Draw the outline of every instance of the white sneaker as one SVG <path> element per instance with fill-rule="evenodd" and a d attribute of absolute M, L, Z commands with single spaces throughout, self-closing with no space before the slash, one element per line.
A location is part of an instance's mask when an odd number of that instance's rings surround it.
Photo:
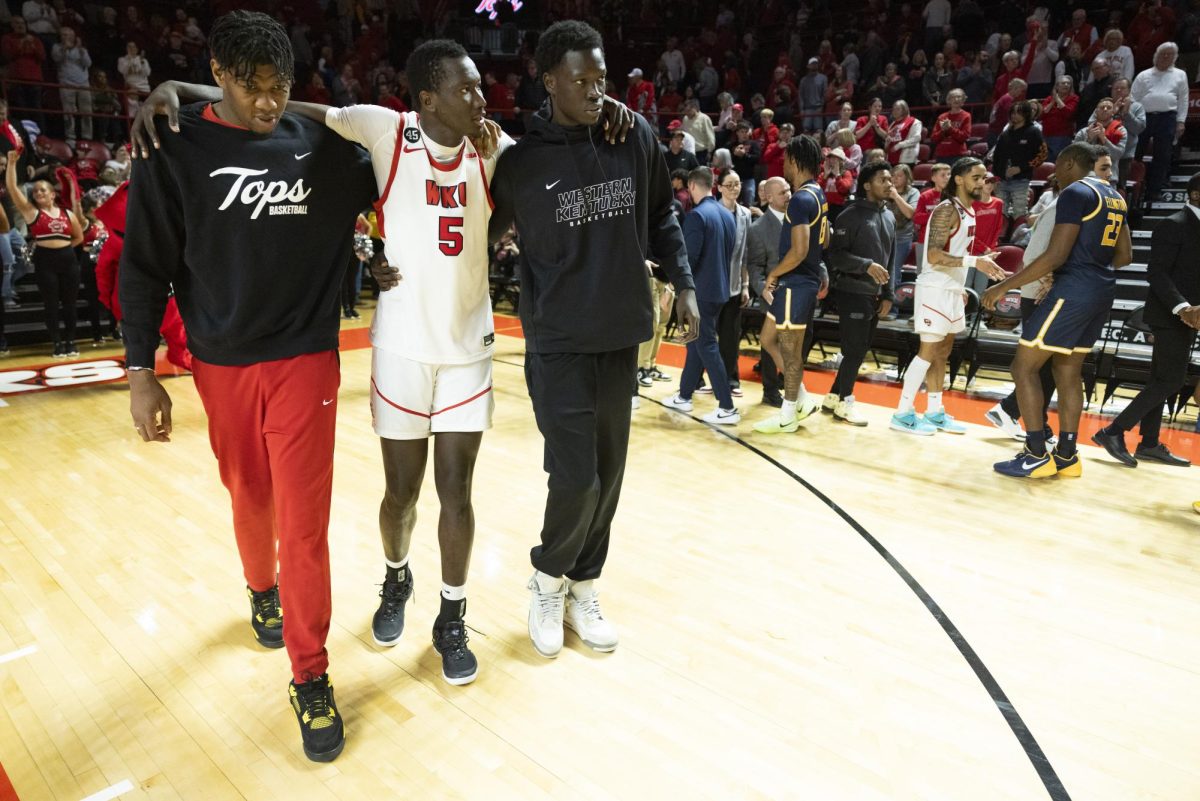
<path fill-rule="evenodd" d="M 566 601 L 566 612 L 565 625 L 573 630 L 588 647 L 601 652 L 611 652 L 617 647 L 618 639 L 615 627 L 603 617 L 598 601 L 598 596 L 592 580 L 577 582 L 569 582 L 569 590 Z"/>
<path fill-rule="evenodd" d="M 835 394 L 831 392 L 825 395 L 822 402 L 821 407 L 822 412 L 830 414 L 833 414 L 838 406 L 841 399 Z"/>
<path fill-rule="evenodd" d="M 867 426 L 868 422 L 862 415 L 857 412 L 855 404 L 855 398 L 852 396 L 847 396 L 838 403 L 833 415 L 836 419 L 854 426 Z"/>
<path fill-rule="evenodd" d="M 682 398 L 676 393 L 663 402 L 667 407 L 679 411 L 690 412 L 694 409 L 691 399 L 686 400 Z"/>
<path fill-rule="evenodd" d="M 1019 421 L 1006 414 L 1001 404 L 997 404 L 985 413 L 985 417 L 991 424 L 1016 440 L 1026 440 L 1026 434 Z"/>
<path fill-rule="evenodd" d="M 528 618 L 528 627 L 531 640 L 536 651 L 544 657 L 555 658 L 563 647 L 563 627 L 564 601 L 567 591 L 565 579 L 556 579 L 535 571 L 527 586 L 531 591 L 531 600 Z"/>
<path fill-rule="evenodd" d="M 703 422 L 714 425 L 737 425 L 741 419 L 739 410 L 735 408 L 728 410 L 718 408 L 702 417 Z"/>
<path fill-rule="evenodd" d="M 640 397 L 637 395 L 633 395 L 632 398 L 631 409 L 636 410 L 640 408 Z"/>

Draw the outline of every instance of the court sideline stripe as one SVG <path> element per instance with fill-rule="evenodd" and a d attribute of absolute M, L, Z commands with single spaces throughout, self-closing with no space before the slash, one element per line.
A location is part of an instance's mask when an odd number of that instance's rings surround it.
<path fill-rule="evenodd" d="M 675 411 L 716 432 L 751 451 L 793 479 L 834 512 L 877 552 L 918 598 L 942 628 L 971 668 L 1004 718 L 1037 773 L 1052 801 L 1071 801 L 1070 797 L 1039 744 L 993 675 L 959 629 L 950 620 L 944 611 L 920 583 L 881 542 L 844 509 L 803 477 L 754 445 L 720 427 L 709 425 L 696 416 L 673 409 L 661 401 L 644 396 L 640 396 L 669 411 Z M 520 368 L 524 365 L 494 357 L 494 362 Z"/>
<path fill-rule="evenodd" d="M 844 509 L 803 477 L 770 455 L 738 436 L 722 428 L 710 425 L 694 415 L 680 412 L 653 398 L 645 398 L 665 409 L 682 414 L 744 447 L 792 478 L 841 518 L 864 540 L 875 550 L 920 600 L 952 641 L 984 687 L 1009 726 L 1036 771 L 1052 801 L 1070 801 L 1070 797 L 1045 754 L 1026 724 L 981 658 L 940 606 L 917 580 L 881 542 Z"/>

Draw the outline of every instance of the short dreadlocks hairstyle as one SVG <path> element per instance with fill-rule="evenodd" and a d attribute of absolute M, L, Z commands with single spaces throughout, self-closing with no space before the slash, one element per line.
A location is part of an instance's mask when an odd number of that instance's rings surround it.
<path fill-rule="evenodd" d="M 791 137 L 786 148 L 786 154 L 799 168 L 808 172 L 815 178 L 819 173 L 822 159 L 821 148 L 814 137 L 807 135 L 799 135 Z"/>
<path fill-rule="evenodd" d="M 433 39 L 423 43 L 413 50 L 406 61 L 406 70 L 410 91 L 414 102 L 418 102 L 419 93 L 423 91 L 437 93 L 446 77 L 445 61 L 458 59 L 469 56 L 467 52 L 458 42 L 447 39 Z"/>
<path fill-rule="evenodd" d="M 239 83 L 245 83 L 253 78 L 259 67 L 266 65 L 273 66 L 281 78 L 291 84 L 294 80 L 294 55 L 289 37 L 283 26 L 271 16 L 258 12 L 236 10 L 217 18 L 214 22 L 208 40 L 212 58 Z"/>
<path fill-rule="evenodd" d="M 553 23 L 539 38 L 535 53 L 535 62 L 540 75 L 544 75 L 556 68 L 568 52 L 598 49 L 604 50 L 602 36 L 589 24 L 576 20 L 567 20 Z"/>

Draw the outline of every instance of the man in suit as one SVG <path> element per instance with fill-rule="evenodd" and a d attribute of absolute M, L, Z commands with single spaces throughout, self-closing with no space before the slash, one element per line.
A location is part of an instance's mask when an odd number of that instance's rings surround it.
<path fill-rule="evenodd" d="M 1160 222 L 1153 233 L 1148 275 L 1151 290 L 1144 308 L 1144 320 L 1152 329 L 1154 338 L 1150 382 L 1111 424 L 1094 435 L 1093 440 L 1121 463 L 1135 468 L 1141 459 L 1176 466 L 1189 466 L 1190 462 L 1171 453 L 1159 440 L 1163 403 L 1183 385 L 1196 329 L 1200 328 L 1200 268 L 1194 256 L 1200 246 L 1200 173 L 1188 182 L 1188 201 L 1184 208 Z M 1134 456 L 1125 448 L 1124 433 L 1140 422 L 1141 441 Z"/>
<path fill-rule="evenodd" d="M 791 188 L 783 177 L 774 177 L 766 180 L 762 186 L 761 193 L 767 204 L 766 212 L 751 224 L 747 244 L 747 256 L 750 284 L 755 296 L 761 299 L 767 276 L 779 261 L 779 243 L 783 217 L 791 197 Z M 761 349 L 760 363 L 763 388 L 763 402 L 777 408 L 781 407 L 783 383 L 776 365 L 766 349 Z"/>
<path fill-rule="evenodd" d="M 711 168 L 701 167 L 689 173 L 688 188 L 694 204 L 693 210 L 684 218 L 683 231 L 688 258 L 695 284 L 700 314 L 699 337 L 687 345 L 687 353 L 678 393 L 666 401 L 667 407 L 689 412 L 693 409 L 692 397 L 698 387 L 702 372 L 707 372 L 720 407 L 701 418 L 708 423 L 718 425 L 735 425 L 740 422 L 740 412 L 734 407 L 728 376 L 720 354 L 717 337 L 717 325 L 721 310 L 729 299 L 730 266 L 735 248 L 736 226 L 734 218 L 713 196 L 714 177 Z"/>

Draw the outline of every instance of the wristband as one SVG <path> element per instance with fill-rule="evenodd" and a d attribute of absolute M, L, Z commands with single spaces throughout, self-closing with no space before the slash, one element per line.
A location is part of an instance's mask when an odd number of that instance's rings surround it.
<path fill-rule="evenodd" d="M 977 260 L 977 256 L 968 255 L 961 258 L 962 259 L 963 266 L 969 269 L 976 267 Z"/>

